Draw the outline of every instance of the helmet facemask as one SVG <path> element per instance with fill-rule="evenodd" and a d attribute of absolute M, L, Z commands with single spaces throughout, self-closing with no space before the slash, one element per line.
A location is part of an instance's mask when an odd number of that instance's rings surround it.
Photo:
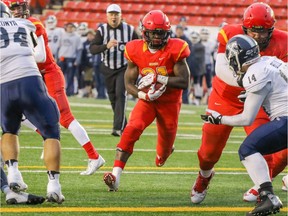
<path fill-rule="evenodd" d="M 170 31 L 166 31 L 161 29 L 157 30 L 158 29 L 154 30 L 143 30 L 143 35 L 145 40 L 148 44 L 149 48 L 154 49 L 159 49 L 163 47 L 166 44 L 168 39 L 170 35 Z"/>

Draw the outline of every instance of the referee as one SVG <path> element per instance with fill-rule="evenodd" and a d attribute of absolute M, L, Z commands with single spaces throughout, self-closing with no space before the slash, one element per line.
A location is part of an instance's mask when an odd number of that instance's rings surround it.
<path fill-rule="evenodd" d="M 107 91 L 112 107 L 114 115 L 113 123 L 113 127 L 112 136 L 120 136 L 127 122 L 125 114 L 126 103 L 127 101 L 127 96 L 124 83 L 124 74 L 127 66 L 127 62 L 124 56 L 124 51 L 125 45 L 128 41 L 139 38 L 133 26 L 129 25 L 122 21 L 122 17 L 121 10 L 120 6 L 116 4 L 112 4 L 108 6 L 106 11 L 107 15 L 107 23 L 103 24 L 97 29 L 95 38 L 92 42 L 90 46 L 90 53 L 95 54 L 101 53 L 101 57 L 102 63 L 100 67 L 101 72 L 104 74 Z"/>

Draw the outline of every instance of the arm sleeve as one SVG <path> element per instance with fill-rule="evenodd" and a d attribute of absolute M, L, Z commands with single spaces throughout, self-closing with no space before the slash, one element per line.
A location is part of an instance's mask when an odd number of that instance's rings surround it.
<path fill-rule="evenodd" d="M 89 48 L 91 53 L 91 54 L 96 55 L 94 54 L 98 54 L 105 51 L 107 48 L 107 44 L 103 44 L 103 40 L 99 30 L 97 30 L 96 33 L 94 40 L 92 41 Z"/>
<path fill-rule="evenodd" d="M 247 97 L 245 101 L 244 108 L 243 112 L 240 114 L 232 116 L 223 116 L 221 122 L 223 124 L 233 126 L 244 126 L 251 125 L 255 118 L 266 96 L 269 92 L 271 88 L 271 83 L 267 83 L 267 84 L 261 91 L 255 92 L 249 92 L 247 93 Z"/>
<path fill-rule="evenodd" d="M 40 36 L 37 39 L 37 45 L 34 49 L 34 57 L 37 63 L 42 63 L 46 61 L 46 54 L 44 40 L 43 36 L 42 35 Z"/>

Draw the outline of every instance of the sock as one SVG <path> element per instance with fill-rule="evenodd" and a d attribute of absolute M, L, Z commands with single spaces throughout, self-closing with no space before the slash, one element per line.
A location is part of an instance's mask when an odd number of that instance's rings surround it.
<path fill-rule="evenodd" d="M 82 146 L 87 143 L 91 141 L 90 140 L 86 131 L 75 118 L 70 124 L 68 127 L 68 129 L 81 146 Z"/>
<path fill-rule="evenodd" d="M 58 181 L 59 183 L 60 172 L 54 171 L 47 171 L 49 181 Z"/>
<path fill-rule="evenodd" d="M 270 182 L 266 182 L 262 184 L 261 183 L 259 190 L 258 190 L 260 194 L 262 191 L 268 191 L 272 193 L 273 194 L 274 194 L 273 187 L 272 188 L 272 183 Z"/>
<path fill-rule="evenodd" d="M 8 185 L 5 185 L 5 186 L 1 188 L 2 191 L 6 196 L 11 190 Z"/>
<path fill-rule="evenodd" d="M 210 177 L 212 173 L 212 169 L 210 170 L 200 170 L 200 174 L 205 178 L 209 178 Z"/>
<path fill-rule="evenodd" d="M 99 158 L 99 154 L 98 153 L 90 141 L 88 142 L 82 146 L 86 152 L 89 159 L 97 159 Z"/>
<path fill-rule="evenodd" d="M 256 186 L 260 186 L 262 184 L 266 182 L 270 182 L 271 180 L 270 178 L 268 166 L 263 156 L 259 153 L 255 153 L 246 157 L 245 158 L 245 159 L 241 161 L 242 163 L 245 167 L 250 177 Z"/>

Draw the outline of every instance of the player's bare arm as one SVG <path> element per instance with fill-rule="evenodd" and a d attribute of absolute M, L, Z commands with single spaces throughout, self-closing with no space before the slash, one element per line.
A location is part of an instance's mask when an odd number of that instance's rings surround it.
<path fill-rule="evenodd" d="M 138 93 L 139 91 L 135 85 L 138 78 L 139 73 L 138 66 L 133 63 L 134 62 L 128 61 L 128 65 L 124 75 L 125 87 L 128 93 L 134 96 L 134 97 L 138 97 Z"/>
<path fill-rule="evenodd" d="M 169 77 L 167 84 L 168 87 L 185 89 L 188 88 L 190 80 L 190 73 L 185 57 L 185 59 L 182 60 L 177 62 L 174 66 L 173 70 L 175 75 L 174 77 Z"/>

